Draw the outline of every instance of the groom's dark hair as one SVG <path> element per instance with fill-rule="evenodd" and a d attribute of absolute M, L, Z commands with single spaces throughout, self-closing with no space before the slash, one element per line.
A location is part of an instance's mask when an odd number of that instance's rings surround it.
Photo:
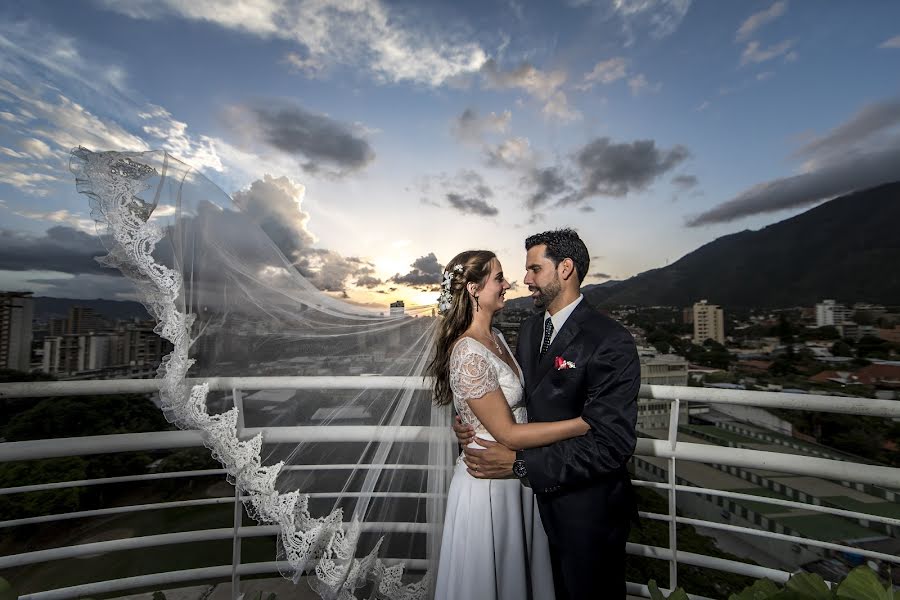
<path fill-rule="evenodd" d="M 545 254 L 557 267 L 564 258 L 570 258 L 574 262 L 580 285 L 584 280 L 589 268 L 590 260 L 588 251 L 585 244 L 574 230 L 567 228 L 543 232 L 527 238 L 525 242 L 526 252 L 536 245 L 546 245 Z"/>

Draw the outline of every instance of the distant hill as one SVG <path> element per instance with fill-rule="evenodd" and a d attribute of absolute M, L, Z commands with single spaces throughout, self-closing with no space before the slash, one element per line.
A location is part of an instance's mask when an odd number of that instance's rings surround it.
<path fill-rule="evenodd" d="M 120 319 L 129 320 L 134 318 L 143 319 L 149 319 L 149 315 L 144 307 L 140 303 L 132 301 L 120 301 L 100 299 L 79 299 L 44 297 L 34 297 L 34 320 L 45 322 L 54 318 L 68 318 L 70 308 L 76 306 L 89 307 L 94 309 L 100 316 L 112 320 Z"/>
<path fill-rule="evenodd" d="M 585 289 L 585 296 L 595 305 L 629 304 L 687 306 L 702 298 L 727 307 L 767 307 L 810 306 L 826 297 L 846 302 L 900 303 L 900 181 L 833 199 L 801 214 L 756 231 L 745 231 L 716 239 L 666 267 L 647 271 L 611 287 Z"/>

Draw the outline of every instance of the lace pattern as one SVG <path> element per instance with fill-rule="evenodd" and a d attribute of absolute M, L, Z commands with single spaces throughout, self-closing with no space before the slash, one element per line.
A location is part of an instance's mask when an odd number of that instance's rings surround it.
<path fill-rule="evenodd" d="M 275 482 L 284 463 L 261 466 L 262 434 L 243 442 L 237 436 L 237 407 L 216 416 L 208 413 L 206 404 L 208 384 L 190 386 L 185 379 L 193 362 L 188 356 L 193 315 L 180 312 L 176 303 L 182 288 L 180 274 L 155 261 L 151 252 L 164 235 L 163 230 L 148 220 L 155 206 L 143 201 L 137 195 L 150 188 L 148 178 L 162 175 L 153 167 L 122 153 L 112 152 L 95 153 L 79 147 L 73 153 L 70 167 L 75 176 L 78 191 L 89 197 L 95 221 L 106 226 L 111 240 L 108 254 L 99 261 L 119 269 L 136 284 L 146 307 L 158 323 L 154 330 L 175 347 L 163 360 L 158 372 L 160 402 L 168 420 L 184 429 L 198 429 L 204 432 L 204 443 L 224 466 L 231 482 L 248 497 L 244 504 L 251 516 L 261 523 L 279 526 L 279 539 L 296 580 L 302 573 L 314 570 L 317 578 L 313 586 L 320 595 L 348 600 L 356 600 L 355 590 L 370 582 L 374 583 L 374 598 L 394 600 L 424 600 L 430 588 L 430 574 L 414 584 L 403 584 L 404 564 L 387 565 L 377 557 L 381 542 L 364 558 L 355 558 L 355 551 L 361 528 L 359 521 L 344 523 L 342 511 L 338 508 L 325 517 L 312 518 L 308 506 L 309 496 L 297 490 L 285 493 L 275 490 Z M 163 170 L 168 163 L 168 155 L 163 155 Z"/>

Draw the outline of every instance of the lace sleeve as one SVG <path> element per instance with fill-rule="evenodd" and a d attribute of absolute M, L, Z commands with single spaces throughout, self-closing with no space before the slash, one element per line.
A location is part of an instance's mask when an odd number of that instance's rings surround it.
<path fill-rule="evenodd" d="M 451 389 L 455 396 L 465 400 L 469 399 L 480 398 L 486 394 L 499 388 L 499 383 L 496 369 L 484 354 L 485 350 L 472 340 L 465 338 L 456 345 L 451 354 L 450 367 L 450 383 Z"/>

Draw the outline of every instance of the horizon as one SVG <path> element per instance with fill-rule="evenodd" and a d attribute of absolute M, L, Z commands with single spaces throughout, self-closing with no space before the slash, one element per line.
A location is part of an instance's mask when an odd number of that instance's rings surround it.
<path fill-rule="evenodd" d="M 724 235 L 767 227 L 849 192 L 895 181 L 900 148 L 900 4 L 813 4 L 780 0 L 747 5 L 665 0 L 638 3 L 572 0 L 557 7 L 534 7 L 518 2 L 413 5 L 369 0 L 350 7 L 335 1 L 225 4 L 191 7 L 188 2 L 14 1 L 0 9 L 0 153 L 0 288 L 56 298 L 134 299 L 130 283 L 92 261 L 101 250 L 85 198 L 75 192 L 67 151 L 80 144 L 99 150 L 164 149 L 197 169 L 229 194 L 239 193 L 258 210 L 287 224 L 286 239 L 272 238 L 318 288 L 354 303 L 383 308 L 396 299 L 413 306 L 436 304 L 438 272 L 456 253 L 470 247 L 494 248 L 512 282 L 524 276 L 524 239 L 528 233 L 572 225 L 584 238 L 593 259 L 585 285 L 627 278 L 674 262 Z M 528 294 L 520 283 L 510 299 Z"/>

